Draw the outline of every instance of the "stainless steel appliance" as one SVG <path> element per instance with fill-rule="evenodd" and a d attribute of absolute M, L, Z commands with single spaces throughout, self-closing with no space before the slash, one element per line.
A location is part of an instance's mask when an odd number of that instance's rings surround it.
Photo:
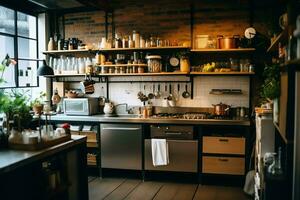
<path fill-rule="evenodd" d="M 167 139 L 168 148 L 169 152 L 169 164 L 165 166 L 154 167 L 152 163 L 151 143 L 151 139 L 145 139 L 145 169 L 148 170 L 169 171 L 180 172 L 197 172 L 198 141 L 193 139 L 194 137 L 193 126 L 181 126 L 173 125 L 169 126 L 163 125 L 164 126 L 158 125 L 151 125 L 150 132 L 151 138 L 163 138 Z"/>
<path fill-rule="evenodd" d="M 99 109 L 98 100 L 98 98 L 65 98 L 63 103 L 64 107 L 64 113 L 67 115 L 90 115 L 97 114 Z"/>
<path fill-rule="evenodd" d="M 142 170 L 142 126 L 133 124 L 100 124 L 101 129 L 100 138 L 101 144 L 101 164 L 102 168 L 125 169 Z"/>

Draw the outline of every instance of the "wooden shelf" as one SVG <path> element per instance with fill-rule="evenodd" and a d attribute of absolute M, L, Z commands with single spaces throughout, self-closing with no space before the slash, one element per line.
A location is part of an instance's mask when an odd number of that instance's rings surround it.
<path fill-rule="evenodd" d="M 279 43 L 279 42 L 283 41 L 287 39 L 287 31 L 286 29 L 278 35 L 270 45 L 267 50 L 267 52 L 272 52 L 276 50 Z"/>
<path fill-rule="evenodd" d="M 156 47 L 138 48 L 111 48 L 99 49 L 85 50 L 87 49 L 79 50 L 59 50 L 47 51 L 43 51 L 43 54 L 73 54 L 77 53 L 78 54 L 87 53 L 106 52 L 111 52 L 130 51 L 138 51 L 157 50 L 174 50 L 179 49 L 177 50 L 186 49 L 190 49 L 190 47 L 180 46 L 168 46 L 164 47 Z"/>
<path fill-rule="evenodd" d="M 97 51 L 104 52 L 121 51 L 139 51 L 156 50 L 169 50 L 174 49 L 172 50 L 177 49 L 190 49 L 190 47 L 180 46 L 166 46 L 164 47 L 156 47 L 134 48 L 111 48 L 105 49 L 107 48 L 97 50 Z"/>
<path fill-rule="evenodd" d="M 221 76 L 226 75 L 224 76 L 229 75 L 227 76 L 234 75 L 247 76 L 251 75 L 255 75 L 255 73 L 253 72 L 192 72 L 189 74 L 194 75 L 208 75 L 215 76 L 213 75 L 217 76 L 220 75 L 218 76 L 223 75 Z"/>
<path fill-rule="evenodd" d="M 285 63 L 279 66 L 284 70 L 285 69 L 291 68 L 294 69 L 298 71 L 300 70 L 300 59 L 293 59 L 295 60 L 288 61 Z"/>
<path fill-rule="evenodd" d="M 285 136 L 280 129 L 277 123 L 273 122 L 273 123 L 275 127 L 275 128 L 281 137 L 284 142 L 287 143 L 288 143 L 288 141 Z"/>
<path fill-rule="evenodd" d="M 114 73 L 109 73 L 94 75 L 91 76 L 93 77 L 110 76 L 164 76 L 181 75 L 187 75 L 190 73 L 184 72 L 163 72 L 159 73 L 118 73 L 120 74 Z M 54 75 L 44 76 L 47 77 L 51 78 L 60 77 L 81 77 L 87 75 L 85 74 L 56 74 L 58 75 Z"/>
<path fill-rule="evenodd" d="M 98 65 L 96 66 L 105 67 L 122 67 L 133 66 L 142 67 L 146 67 L 149 65 L 145 64 L 113 64 L 109 65 Z"/>
<path fill-rule="evenodd" d="M 96 50 L 85 50 L 87 49 L 81 50 L 77 50 L 77 49 L 75 50 L 57 50 L 47 51 L 43 51 L 43 54 L 73 54 L 78 53 L 76 54 L 85 53 L 91 53 Z"/>
<path fill-rule="evenodd" d="M 163 72 L 159 73 L 108 73 L 102 74 L 92 75 L 92 77 L 114 76 L 173 76 L 184 75 L 189 76 L 187 75 L 202 76 L 248 76 L 255 75 L 255 73 L 253 72 L 189 72 L 191 73 L 185 72 Z M 62 77 L 82 77 L 87 75 L 85 74 L 59 74 L 55 75 L 52 75 L 44 76 L 49 78 Z"/>
<path fill-rule="evenodd" d="M 231 52 L 233 53 L 234 52 L 254 52 L 255 50 L 255 48 L 238 48 L 236 49 L 192 49 L 191 52 L 204 53 L 222 53 L 222 52 L 224 53 L 229 52 L 227 53 Z"/>

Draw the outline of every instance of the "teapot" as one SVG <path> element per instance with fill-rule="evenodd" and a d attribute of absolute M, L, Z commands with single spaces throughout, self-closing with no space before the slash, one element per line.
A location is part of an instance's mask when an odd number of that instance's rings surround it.
<path fill-rule="evenodd" d="M 103 112 L 107 115 L 112 114 L 114 110 L 114 106 L 113 103 L 109 102 L 105 103 L 103 110 Z"/>

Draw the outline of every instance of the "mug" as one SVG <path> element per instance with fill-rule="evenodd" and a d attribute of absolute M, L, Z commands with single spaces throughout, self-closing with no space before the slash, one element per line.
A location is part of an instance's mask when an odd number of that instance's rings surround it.
<path fill-rule="evenodd" d="M 285 29 L 288 25 L 288 15 L 289 14 L 286 13 L 282 14 L 279 18 L 279 26 L 283 29 Z"/>

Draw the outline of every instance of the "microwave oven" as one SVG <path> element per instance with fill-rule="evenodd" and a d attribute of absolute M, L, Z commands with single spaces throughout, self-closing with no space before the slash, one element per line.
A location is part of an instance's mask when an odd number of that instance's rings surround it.
<path fill-rule="evenodd" d="M 97 114 L 99 110 L 99 107 L 98 98 L 65 98 L 63 102 L 64 112 L 67 115 L 90 115 Z"/>

